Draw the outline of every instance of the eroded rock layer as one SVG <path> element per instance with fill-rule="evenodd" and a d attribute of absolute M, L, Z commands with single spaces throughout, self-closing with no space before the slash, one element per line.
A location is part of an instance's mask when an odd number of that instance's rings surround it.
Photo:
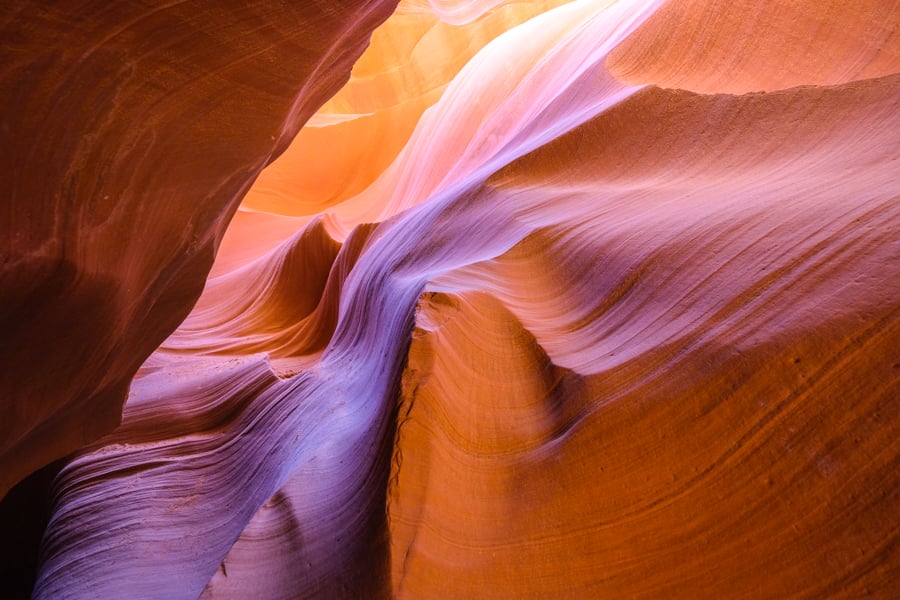
<path fill-rule="evenodd" d="M 81 232 L 70 279 L 50 297 L 41 279 L 14 269 L 37 250 L 12 252 L 14 341 L 56 332 L 96 331 L 92 309 L 114 313 L 119 329 L 82 340 L 96 355 L 9 353 L 14 362 L 61 378 L 18 377 L 52 397 L 28 418 L 73 427 L 105 406 L 114 423 L 116 402 L 73 392 L 135 377 L 118 428 L 99 424 L 55 449 L 36 451 L 10 482 L 79 445 L 57 474 L 34 595 L 38 598 L 641 597 L 889 597 L 895 592 L 900 530 L 900 373 L 895 349 L 900 345 L 900 67 L 897 3 L 737 2 L 644 1 L 488 2 L 402 0 L 338 92 L 371 29 L 394 7 L 380 4 L 221 13 L 184 5 L 155 12 L 108 35 L 134 41 L 160 17 L 235 39 L 225 55 L 201 44 L 182 99 L 177 85 L 134 74 L 163 96 L 108 125 L 123 138 L 68 137 L 126 162 L 84 160 L 81 175 L 40 183 L 68 188 L 32 223 L 17 213 L 10 244 L 58 244 L 47 232 Z M 177 70 L 193 42 L 174 38 L 125 55 Z M 113 281 L 117 313 L 84 299 L 77 286 L 95 271 Z M 96 169 L 131 182 L 100 221 L 94 191 L 107 185 Z M 253 188 L 251 182 L 323 101 L 324 105 Z M 178 148 L 125 172 L 120 165 L 155 148 Z M 179 302 L 162 303 L 147 276 L 176 295 Z M 54 102 L 81 102 L 92 97 L 77 89 Z M 152 133 L 150 147 L 124 143 Z M 24 419 L 9 429 L 29 440 Z M 97 357 L 115 347 L 115 364 Z"/>
<path fill-rule="evenodd" d="M 0 210 L 4 234 L 0 242 L 0 364 L 0 494 L 33 470 L 110 431 L 118 423 L 130 380 L 141 363 L 186 316 L 199 294 L 228 221 L 260 170 L 284 149 L 310 115 L 342 86 L 372 31 L 395 7 L 391 1 L 286 3 L 216 1 L 149 5 L 139 2 L 86 1 L 42 3 L 7 2 L 0 24 L 5 57 L 0 72 L 3 103 L 0 163 L 6 192 Z"/>

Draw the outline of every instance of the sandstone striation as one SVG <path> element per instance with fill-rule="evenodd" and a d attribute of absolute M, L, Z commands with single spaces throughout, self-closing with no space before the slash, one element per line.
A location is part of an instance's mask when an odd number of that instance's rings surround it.
<path fill-rule="evenodd" d="M 895 351 L 900 343 L 900 72 L 898 3 L 791 2 L 404 0 L 336 5 L 141 8 L 17 10 L 3 31 L 20 62 L 0 71 L 7 100 L 3 162 L 13 199 L 4 209 L 3 325 L 6 488 L 56 457 L 65 459 L 29 481 L 33 496 L 51 502 L 33 593 L 34 598 L 297 598 L 890 597 L 896 593 L 900 528 L 900 372 Z M 81 29 L 40 50 L 26 49 L 75 23 Z"/>

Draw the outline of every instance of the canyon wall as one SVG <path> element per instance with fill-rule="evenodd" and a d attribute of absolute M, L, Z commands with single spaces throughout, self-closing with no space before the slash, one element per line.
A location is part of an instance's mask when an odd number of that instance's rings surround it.
<path fill-rule="evenodd" d="M 862 597 L 890 598 L 897 586 L 900 497 L 900 362 L 900 2 L 786 2 L 404 0 L 389 2 L 164 6 L 15 8 L 2 26 L 13 61 L 0 71 L 5 100 L 1 167 L 8 174 L 2 278 L 4 490 L 56 458 L 62 460 L 26 481 L 47 507 L 34 598 Z"/>

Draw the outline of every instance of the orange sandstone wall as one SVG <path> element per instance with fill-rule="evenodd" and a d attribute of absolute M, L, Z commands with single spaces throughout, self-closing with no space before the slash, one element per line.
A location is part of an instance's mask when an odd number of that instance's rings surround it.
<path fill-rule="evenodd" d="M 5 69 L 4 166 L 14 202 L 0 207 L 9 259 L 2 263 L 6 407 L 7 486 L 57 456 L 68 457 L 29 483 L 34 496 L 51 503 L 35 577 L 34 598 L 298 598 L 893 597 L 898 572 L 900 340 L 900 83 L 898 2 L 790 2 L 402 0 L 397 7 L 377 3 L 143 7 L 40 9 L 18 5 L 3 32 L 18 61 Z"/>
<path fill-rule="evenodd" d="M 0 24 L 5 56 L 0 74 L 3 103 L 0 161 L 5 198 L 0 205 L 0 329 L 4 338 L 0 348 L 0 494 L 30 472 L 111 430 L 118 424 L 130 381 L 140 364 L 183 319 L 196 301 L 232 212 L 263 167 L 286 148 L 300 127 L 346 80 L 353 62 L 366 46 L 369 32 L 392 12 L 392 2 L 240 3 L 204 2 L 165 4 L 79 1 L 50 3 L 8 2 Z"/>

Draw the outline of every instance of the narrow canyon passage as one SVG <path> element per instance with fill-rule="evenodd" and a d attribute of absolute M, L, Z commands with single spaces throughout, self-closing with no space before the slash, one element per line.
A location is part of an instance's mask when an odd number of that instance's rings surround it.
<path fill-rule="evenodd" d="M 156 5 L 16 4 L 0 27 L 12 61 L 0 73 L 5 100 L 1 162 L 11 201 L 0 207 L 2 371 L 2 519 L 15 598 L 302 598 L 891 597 L 896 593 L 900 528 L 900 366 L 900 2 L 699 2 L 692 0 L 461 1 L 460 0 Z"/>

